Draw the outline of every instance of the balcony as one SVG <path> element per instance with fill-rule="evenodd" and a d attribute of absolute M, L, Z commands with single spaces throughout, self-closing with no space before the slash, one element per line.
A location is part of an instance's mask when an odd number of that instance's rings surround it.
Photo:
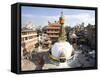
<path fill-rule="evenodd" d="M 59 35 L 49 35 L 49 37 L 59 37 Z"/>
<path fill-rule="evenodd" d="M 47 29 L 60 29 L 60 27 L 47 27 Z"/>
<path fill-rule="evenodd" d="M 47 31 L 47 33 L 59 33 L 59 31 Z"/>
<path fill-rule="evenodd" d="M 22 35 L 20 36 L 23 37 L 35 36 L 38 34 L 36 33 L 32 34 Z"/>

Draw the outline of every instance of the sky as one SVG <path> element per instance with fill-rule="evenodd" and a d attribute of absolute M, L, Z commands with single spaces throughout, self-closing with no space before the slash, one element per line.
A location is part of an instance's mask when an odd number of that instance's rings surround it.
<path fill-rule="evenodd" d="M 95 25 L 95 11 L 93 10 L 85 10 L 81 9 L 83 10 L 77 9 L 70 9 L 56 8 L 51 8 L 37 7 L 22 6 L 21 9 L 21 17 L 22 21 L 21 19 L 22 23 L 22 27 L 29 23 L 30 22 L 31 22 L 36 26 L 46 26 L 48 25 L 48 21 L 52 22 L 57 21 L 58 21 L 60 16 L 61 16 L 61 12 L 63 12 L 65 23 L 64 25 L 67 26 L 65 25 L 73 27 L 74 26 L 82 23 L 83 21 L 85 26 L 89 23 L 93 25 Z"/>

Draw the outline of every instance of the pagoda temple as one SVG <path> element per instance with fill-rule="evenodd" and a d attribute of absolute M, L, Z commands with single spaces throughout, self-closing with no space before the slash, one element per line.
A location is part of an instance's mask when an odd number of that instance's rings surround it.
<path fill-rule="evenodd" d="M 52 23 L 49 21 L 48 24 L 46 32 L 53 43 L 54 42 L 55 42 L 59 40 L 65 40 L 66 39 L 65 35 L 64 24 L 64 17 L 63 12 L 61 12 L 61 16 L 59 17 L 59 21 L 56 21 Z"/>

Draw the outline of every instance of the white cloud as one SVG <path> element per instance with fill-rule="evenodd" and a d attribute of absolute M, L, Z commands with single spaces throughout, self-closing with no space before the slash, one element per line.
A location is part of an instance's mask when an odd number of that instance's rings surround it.
<path fill-rule="evenodd" d="M 31 18 L 33 18 L 33 15 L 31 14 L 22 14 L 22 17 Z"/>
<path fill-rule="evenodd" d="M 70 15 L 64 15 L 65 21 L 65 25 L 74 26 L 83 22 L 85 23 L 85 27 L 88 23 L 93 24 L 95 24 L 95 15 L 94 14 L 84 13 L 79 13 L 81 14 L 78 14 L 74 15 L 76 14 Z M 52 21 L 50 22 L 57 21 L 59 20 L 59 16 L 38 16 L 30 14 L 22 14 L 22 16 L 28 18 L 28 19 L 32 19 L 34 20 L 32 21 L 37 21 L 37 25 L 39 23 L 43 23 L 40 25 L 45 25 L 49 22 L 46 21 Z M 40 20 L 38 20 L 38 19 L 39 19 Z M 36 20 L 36 19 L 37 19 L 37 20 Z"/>
<path fill-rule="evenodd" d="M 65 15 L 65 21 L 66 19 L 65 23 L 66 22 L 73 26 L 77 24 L 79 24 L 83 22 L 85 23 L 85 27 L 88 23 L 93 24 L 95 24 L 95 16 L 87 13 L 80 13 L 82 14 L 72 15 Z M 68 19 L 68 23 L 67 21 Z"/>

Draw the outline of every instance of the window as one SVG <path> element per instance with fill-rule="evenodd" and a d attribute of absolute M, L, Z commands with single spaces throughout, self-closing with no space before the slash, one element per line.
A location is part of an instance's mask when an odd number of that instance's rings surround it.
<path fill-rule="evenodd" d="M 26 38 L 25 36 L 25 40 L 28 40 L 27 36 Z"/>

